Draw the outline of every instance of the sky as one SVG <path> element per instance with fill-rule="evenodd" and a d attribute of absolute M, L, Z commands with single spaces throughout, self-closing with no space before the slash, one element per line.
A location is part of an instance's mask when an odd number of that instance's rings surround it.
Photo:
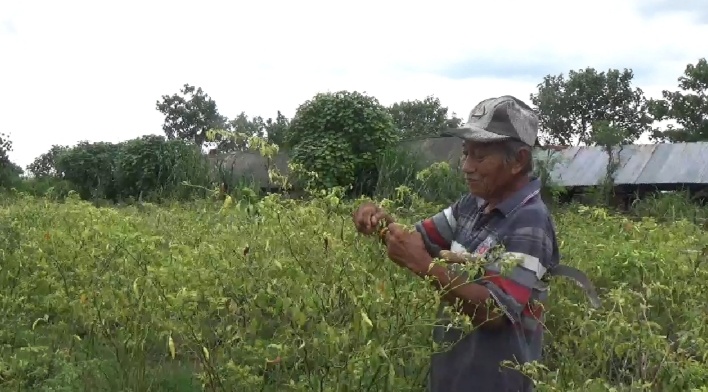
<path fill-rule="evenodd" d="M 635 73 L 635 84 L 651 97 L 660 98 L 662 89 L 675 90 L 686 65 L 708 55 L 708 0 L 599 0 L 573 3 L 559 0 L 453 1 L 362 0 L 351 3 L 309 0 L 289 1 L 151 1 L 0 0 L 0 133 L 10 134 L 14 149 L 9 157 L 23 168 L 53 145 L 73 145 L 82 140 L 116 142 L 150 134 L 162 134 L 163 117 L 155 108 L 162 95 L 176 94 L 185 83 L 201 87 L 216 101 L 222 114 L 233 118 L 243 111 L 250 116 L 275 117 L 278 110 L 290 118 L 300 104 L 322 91 L 354 90 L 373 95 L 384 105 L 433 95 L 463 119 L 476 103 L 488 97 L 511 94 L 527 102 L 544 76 L 590 66 L 599 70 L 631 68 Z"/>

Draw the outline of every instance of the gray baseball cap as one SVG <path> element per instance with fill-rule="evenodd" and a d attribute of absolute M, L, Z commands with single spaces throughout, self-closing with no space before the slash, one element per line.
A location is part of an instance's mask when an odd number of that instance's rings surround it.
<path fill-rule="evenodd" d="M 468 141 L 483 142 L 492 142 L 513 139 L 519 140 L 532 147 L 536 144 L 538 133 L 538 117 L 530 107 L 522 101 L 512 96 L 507 95 L 499 97 L 486 99 L 475 106 L 470 113 L 467 122 L 459 128 L 450 128 L 444 132 L 450 135 L 458 137 Z"/>

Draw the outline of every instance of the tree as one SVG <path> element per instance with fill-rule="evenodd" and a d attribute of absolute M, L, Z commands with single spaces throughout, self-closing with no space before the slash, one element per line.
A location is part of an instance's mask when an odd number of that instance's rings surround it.
<path fill-rule="evenodd" d="M 281 148 L 287 147 L 286 142 L 286 138 L 288 130 L 290 126 L 290 122 L 288 118 L 283 115 L 280 111 L 278 111 L 275 119 L 269 118 L 265 123 L 265 129 L 267 134 L 267 138 L 269 142 L 279 146 Z"/>
<path fill-rule="evenodd" d="M 574 140 L 578 143 L 593 144 L 592 127 L 594 123 L 603 122 L 610 128 L 623 130 L 622 144 L 632 143 L 650 129 L 653 120 L 647 113 L 647 101 L 641 88 L 632 88 L 633 71 L 627 68 L 622 71 L 614 69 L 599 73 L 594 69 L 589 67 L 583 70 L 569 72 L 567 80 L 563 75 L 547 75 L 539 85 L 537 94 L 531 94 L 531 101 L 536 106 L 542 133 L 539 137 L 546 143 L 566 145 L 572 144 Z"/>
<path fill-rule="evenodd" d="M 229 121 L 225 129 L 235 133 L 237 137 L 229 138 L 223 138 L 219 137 L 218 149 L 222 152 L 244 151 L 248 149 L 247 141 L 249 137 L 254 136 L 264 137 L 265 125 L 262 117 L 258 116 L 249 119 L 245 112 L 241 112 L 237 117 Z"/>
<path fill-rule="evenodd" d="M 5 133 L 0 133 L 0 165 L 4 166 L 10 163 L 9 154 L 12 150 L 12 143 L 8 135 L 4 134 Z"/>
<path fill-rule="evenodd" d="M 445 129 L 459 127 L 462 121 L 453 114 L 448 117 L 448 108 L 442 106 L 438 98 L 431 96 L 427 96 L 424 100 L 404 101 L 393 104 L 389 109 L 395 125 L 401 133 L 403 140 L 440 136 Z"/>
<path fill-rule="evenodd" d="M 207 95 L 202 89 L 186 84 L 180 89 L 180 94 L 175 94 L 171 96 L 163 95 L 161 102 L 157 101 L 156 106 L 158 111 L 165 115 L 163 129 L 168 139 L 180 139 L 193 142 L 201 147 L 206 140 L 206 132 L 213 128 L 226 128 L 227 118 L 221 115 L 214 100 Z"/>
<path fill-rule="evenodd" d="M 702 57 L 695 65 L 689 64 L 685 67 L 684 75 L 678 78 L 678 86 L 682 91 L 670 91 L 664 90 L 662 93 L 663 99 L 650 101 L 649 110 L 656 120 L 675 120 L 679 126 L 668 125 L 665 130 L 655 130 L 652 136 L 654 140 L 674 142 L 689 142 L 708 141 L 708 61 Z"/>
<path fill-rule="evenodd" d="M 375 163 L 378 154 L 400 139 L 391 115 L 376 99 L 358 92 L 339 91 L 334 93 L 320 93 L 300 106 L 291 122 L 286 141 L 291 148 L 290 156 L 293 162 L 302 165 L 305 170 L 319 174 L 314 184 L 324 188 L 353 185 L 359 189 L 370 186 L 370 182 L 375 183 Z"/>
<path fill-rule="evenodd" d="M 279 110 L 275 119 L 269 118 L 265 120 L 259 115 L 249 119 L 247 115 L 243 112 L 228 123 L 228 130 L 235 133 L 237 137 L 227 138 L 220 141 L 218 147 L 221 152 L 237 151 L 244 151 L 248 149 L 247 142 L 248 138 L 252 136 L 265 137 L 268 141 L 281 147 L 285 147 L 285 136 L 289 127 L 289 121 Z"/>
<path fill-rule="evenodd" d="M 37 178 L 53 176 L 57 176 L 59 174 L 57 168 L 57 159 L 59 155 L 69 149 L 67 146 L 53 145 L 49 151 L 36 158 L 32 163 L 27 166 L 27 171 Z"/>
<path fill-rule="evenodd" d="M 19 176 L 23 174 L 23 170 L 9 159 L 9 154 L 12 150 L 12 143 L 8 135 L 0 132 L 0 187 L 11 187 L 19 178 Z"/>

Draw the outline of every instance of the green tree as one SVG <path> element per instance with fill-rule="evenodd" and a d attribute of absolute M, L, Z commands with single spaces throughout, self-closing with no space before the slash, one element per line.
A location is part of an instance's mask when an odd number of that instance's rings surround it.
<path fill-rule="evenodd" d="M 589 67 L 583 70 L 569 71 L 567 79 L 562 75 L 547 75 L 538 86 L 538 93 L 531 95 L 531 101 L 537 108 L 542 133 L 539 137 L 545 143 L 567 145 L 575 143 L 593 144 L 592 127 L 594 123 L 603 122 L 613 129 L 623 129 L 621 144 L 632 143 L 644 133 L 649 131 L 653 120 L 647 113 L 648 103 L 641 88 L 632 88 L 633 71 L 629 69 L 622 70 L 610 69 L 606 72 L 599 72 Z"/>
<path fill-rule="evenodd" d="M 669 124 L 665 130 L 655 130 L 652 136 L 654 140 L 674 142 L 689 142 L 708 141 L 708 61 L 704 58 L 700 58 L 696 64 L 688 64 L 685 69 L 684 75 L 678 78 L 678 86 L 682 91 L 670 91 L 664 90 L 662 93 L 663 99 L 650 101 L 649 110 L 656 120 L 675 120 L 679 127 Z"/>
<path fill-rule="evenodd" d="M 321 93 L 299 106 L 291 123 L 287 136 L 287 144 L 291 147 L 290 156 L 293 162 L 300 164 L 308 171 L 317 173 L 316 185 L 326 188 L 353 185 L 359 190 L 371 187 L 375 182 L 376 159 L 378 154 L 399 140 L 391 115 L 379 102 L 376 98 L 357 92 L 340 91 L 333 93 Z"/>
<path fill-rule="evenodd" d="M 12 143 L 10 139 L 9 140 L 9 135 L 3 134 L 5 133 L 0 133 L 0 165 L 7 165 L 10 161 L 9 154 L 12 150 Z"/>
<path fill-rule="evenodd" d="M 612 196 L 614 192 L 614 183 L 617 171 L 619 170 L 621 164 L 620 157 L 622 146 L 631 137 L 626 129 L 613 127 L 609 121 L 603 120 L 593 123 L 593 131 L 590 137 L 590 144 L 602 147 L 607 156 L 607 163 L 605 175 L 598 187 L 599 195 L 603 198 L 602 201 L 605 205 L 609 205 Z"/>
<path fill-rule="evenodd" d="M 233 119 L 228 124 L 228 130 L 235 133 L 235 137 L 229 138 L 222 138 L 218 135 L 220 141 L 218 147 L 221 152 L 238 151 L 244 151 L 249 148 L 247 144 L 248 138 L 252 136 L 265 137 L 268 141 L 281 147 L 285 147 L 285 135 L 289 127 L 289 121 L 279 110 L 275 119 L 271 118 L 264 120 L 262 116 L 257 116 L 250 118 L 243 112 Z"/>
<path fill-rule="evenodd" d="M 402 139 L 406 140 L 440 136 L 445 129 L 459 127 L 462 121 L 453 112 L 451 116 L 448 115 L 448 108 L 443 106 L 438 98 L 432 96 L 428 96 L 423 100 L 403 101 L 395 103 L 388 109 L 392 116 L 395 125 L 401 133 Z"/>
<path fill-rule="evenodd" d="M 279 146 L 281 148 L 287 147 L 286 141 L 286 137 L 288 130 L 290 126 L 290 120 L 286 117 L 279 111 L 278 111 L 275 119 L 270 118 L 265 121 L 265 130 L 267 134 L 267 138 L 269 142 Z"/>
<path fill-rule="evenodd" d="M 12 150 L 12 143 L 8 135 L 0 133 L 0 187 L 10 187 L 15 186 L 23 172 L 22 168 L 21 168 L 10 160 L 9 154 Z"/>
<path fill-rule="evenodd" d="M 219 151 L 223 152 L 244 151 L 248 149 L 247 141 L 249 137 L 253 136 L 264 137 L 265 126 L 262 117 L 258 116 L 250 118 L 242 111 L 237 117 L 229 121 L 225 129 L 234 132 L 237 137 L 229 138 L 222 138 L 220 134 L 216 136 L 219 141 L 218 146 Z"/>
<path fill-rule="evenodd" d="M 163 125 L 164 132 L 169 140 L 180 139 L 193 142 L 199 146 L 203 145 L 206 140 L 206 132 L 213 128 L 226 128 L 228 119 L 219 113 L 216 102 L 200 88 L 185 84 L 178 94 L 162 96 L 162 101 L 157 101 L 156 106 L 158 111 L 165 115 L 165 121 Z"/>
<path fill-rule="evenodd" d="M 27 171 L 37 178 L 55 176 L 59 174 L 57 167 L 57 159 L 60 154 L 68 150 L 68 146 L 53 145 L 48 152 L 44 153 L 35 159 L 32 163 L 27 166 Z"/>
<path fill-rule="evenodd" d="M 55 163 L 57 172 L 62 173 L 64 179 L 74 185 L 76 190 L 84 200 L 102 199 L 117 200 L 117 191 L 114 180 L 116 159 L 120 149 L 117 144 L 102 142 L 93 143 L 86 141 L 80 141 L 77 145 L 57 155 Z"/>
<path fill-rule="evenodd" d="M 168 198 L 181 198 L 200 191 L 198 186 L 208 186 L 210 182 L 210 172 L 207 161 L 199 148 L 190 143 L 180 140 L 165 140 L 164 136 L 149 135 L 116 144 L 117 152 L 114 163 L 114 174 L 113 179 L 117 198 L 122 199 L 130 197 L 156 201 Z M 183 180 L 194 186 L 187 187 L 183 185 Z"/>

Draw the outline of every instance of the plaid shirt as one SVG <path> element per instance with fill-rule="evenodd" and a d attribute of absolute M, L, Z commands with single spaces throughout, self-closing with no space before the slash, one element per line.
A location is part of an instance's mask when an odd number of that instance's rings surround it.
<path fill-rule="evenodd" d="M 505 360 L 522 363 L 541 359 L 543 333 L 542 324 L 544 316 L 540 305 L 534 303 L 546 301 L 548 287 L 542 279 L 545 273 L 559 263 L 559 253 L 554 226 L 549 211 L 540 197 L 540 180 L 534 177 L 528 185 L 500 204 L 488 214 L 483 213 L 484 201 L 471 195 L 466 195 L 441 212 L 428 219 L 416 223 L 416 228 L 422 235 L 429 253 L 436 258 L 441 249 L 490 256 L 489 250 L 501 244 L 505 253 L 521 261 L 502 277 L 499 262 L 490 259 L 474 282 L 486 286 L 497 305 L 511 322 L 500 330 L 476 328 L 465 336 L 460 329 L 448 328 L 449 318 L 441 306 L 433 335 L 435 342 L 453 344 L 447 351 L 433 354 L 429 380 L 429 391 L 434 392 L 478 391 L 483 392 L 533 392 L 532 382 L 520 373 L 500 363 Z"/>

